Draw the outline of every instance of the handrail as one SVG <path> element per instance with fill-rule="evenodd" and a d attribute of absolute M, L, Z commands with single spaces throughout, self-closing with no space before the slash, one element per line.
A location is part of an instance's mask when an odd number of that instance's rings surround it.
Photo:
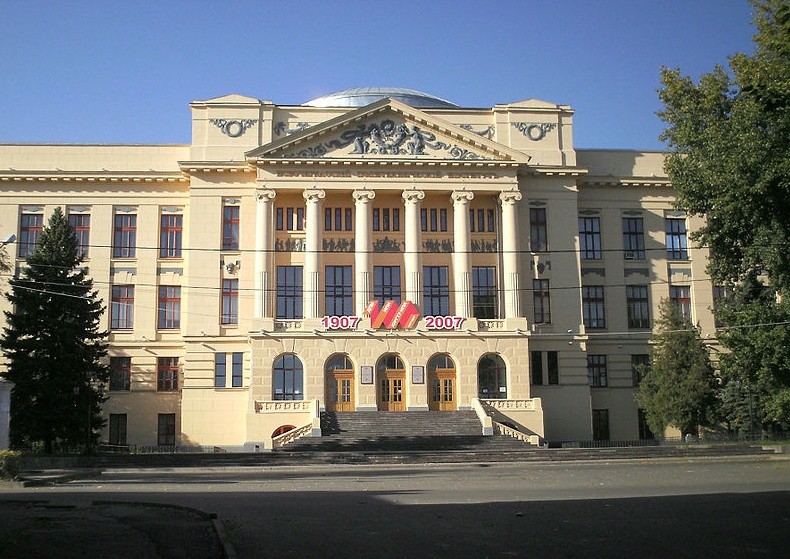
<path fill-rule="evenodd" d="M 527 434 L 503 424 L 495 421 L 493 422 L 494 431 L 499 435 L 509 436 L 532 445 L 540 446 L 540 436 L 535 434 Z"/>
<path fill-rule="evenodd" d="M 493 435 L 493 431 L 492 420 L 485 410 L 481 401 L 479 398 L 472 398 L 471 403 L 472 407 L 481 423 L 482 429 L 482 434 L 485 436 Z"/>
<path fill-rule="evenodd" d="M 312 422 L 309 424 L 299 427 L 293 429 L 276 437 L 272 438 L 272 448 L 276 448 L 284 446 L 312 432 L 313 426 Z"/>

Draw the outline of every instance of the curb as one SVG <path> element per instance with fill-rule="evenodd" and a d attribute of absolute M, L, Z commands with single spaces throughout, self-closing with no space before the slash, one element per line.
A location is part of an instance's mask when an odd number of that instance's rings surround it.
<path fill-rule="evenodd" d="M 25 474 L 24 472 L 17 476 L 18 481 L 22 483 L 23 487 L 37 487 L 52 486 L 63 483 L 80 479 L 91 479 L 101 476 L 103 470 L 99 469 L 92 469 L 53 475 L 49 475 L 43 474 L 39 477 L 32 473 Z"/>

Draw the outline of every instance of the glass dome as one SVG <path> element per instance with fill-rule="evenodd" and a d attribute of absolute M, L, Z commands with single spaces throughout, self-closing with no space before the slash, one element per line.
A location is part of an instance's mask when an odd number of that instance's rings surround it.
<path fill-rule="evenodd" d="M 314 99 L 303 104 L 303 106 L 318 107 L 363 107 L 385 98 L 392 98 L 416 108 L 459 108 L 456 104 L 432 95 L 415 90 L 399 88 L 369 87 L 365 88 L 356 88 L 344 90 Z"/>

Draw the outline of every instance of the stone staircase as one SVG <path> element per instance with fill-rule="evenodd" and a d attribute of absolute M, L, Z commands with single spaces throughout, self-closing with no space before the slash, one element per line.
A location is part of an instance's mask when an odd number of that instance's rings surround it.
<path fill-rule="evenodd" d="M 432 411 L 411 411 L 407 412 L 322 412 L 321 419 L 323 437 L 317 438 L 302 438 L 276 450 L 287 453 L 337 453 L 380 454 L 383 459 L 388 454 L 409 454 L 436 455 L 437 459 L 450 453 L 466 454 L 469 459 L 482 458 L 492 454 L 506 454 L 534 452 L 535 448 L 523 442 L 507 436 L 483 436 L 480 421 L 473 411 L 436 412 Z"/>

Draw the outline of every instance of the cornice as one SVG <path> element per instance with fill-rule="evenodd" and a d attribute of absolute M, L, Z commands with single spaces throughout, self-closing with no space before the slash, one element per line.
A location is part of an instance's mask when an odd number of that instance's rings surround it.
<path fill-rule="evenodd" d="M 595 187 L 620 186 L 621 187 L 665 187 L 672 188 L 672 184 L 669 178 L 652 176 L 650 177 L 627 177 L 605 176 L 587 176 L 580 181 L 580 186 Z"/>
<path fill-rule="evenodd" d="M 534 166 L 525 166 L 523 167 L 525 174 L 529 175 L 546 176 L 571 177 L 583 177 L 589 172 L 587 168 L 556 166 L 542 166 L 538 167 Z"/>
<path fill-rule="evenodd" d="M 161 171 L 139 172 L 120 171 L 116 172 L 58 171 L 30 171 L 0 170 L 0 181 L 5 182 L 64 182 L 87 183 L 175 183 L 188 182 L 188 178 L 182 172 L 167 172 Z"/>
<path fill-rule="evenodd" d="M 189 175 L 200 174 L 221 174 L 225 173 L 234 174 L 238 174 L 255 173 L 255 167 L 245 162 L 209 161 L 180 161 L 179 166 L 181 170 Z"/>
<path fill-rule="evenodd" d="M 347 166 L 358 167 L 388 166 L 411 167 L 455 167 L 478 168 L 518 168 L 523 164 L 512 161 L 484 160 L 434 159 L 419 160 L 411 159 L 375 159 L 371 158 L 361 159 L 322 159 L 318 158 L 308 159 L 286 158 L 259 158 L 256 165 L 261 168 L 271 166 L 294 167 L 322 166 L 329 167 L 343 167 Z"/>

